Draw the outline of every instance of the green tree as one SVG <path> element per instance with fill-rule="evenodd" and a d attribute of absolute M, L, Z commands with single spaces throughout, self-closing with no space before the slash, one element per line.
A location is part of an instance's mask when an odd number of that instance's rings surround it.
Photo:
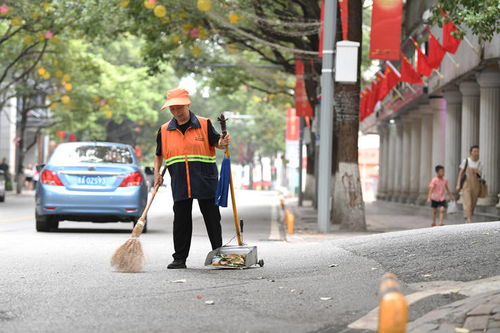
<path fill-rule="evenodd" d="M 474 35 L 478 36 L 480 42 L 490 41 L 494 35 L 500 33 L 500 6 L 497 0 L 479 0 L 475 1 L 463 0 L 438 0 L 435 5 L 431 8 L 432 14 L 429 20 L 429 24 L 437 24 L 442 27 L 443 17 L 440 8 L 447 14 L 446 21 L 452 21 L 458 26 L 463 25 L 470 29 Z M 462 37 L 464 33 L 463 31 L 457 31 L 457 36 Z"/>

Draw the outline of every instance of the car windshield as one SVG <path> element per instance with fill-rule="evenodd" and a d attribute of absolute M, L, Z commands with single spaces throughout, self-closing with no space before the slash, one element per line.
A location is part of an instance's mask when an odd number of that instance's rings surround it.
<path fill-rule="evenodd" d="M 57 165 L 63 165 L 79 163 L 108 163 L 129 164 L 133 163 L 132 153 L 127 147 L 121 146 L 94 145 L 90 144 L 86 145 L 71 145 L 63 144 L 58 147 L 51 158 L 50 163 Z"/>

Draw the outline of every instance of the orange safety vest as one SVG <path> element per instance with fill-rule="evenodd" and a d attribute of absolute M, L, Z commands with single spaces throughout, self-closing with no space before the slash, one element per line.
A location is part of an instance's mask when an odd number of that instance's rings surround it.
<path fill-rule="evenodd" d="M 215 194 L 217 186 L 218 171 L 217 171 L 215 147 L 210 146 L 208 138 L 208 119 L 196 116 L 191 111 L 191 124 L 184 134 L 177 128 L 177 123 L 175 118 L 161 126 L 162 151 L 162 155 L 168 168 L 171 179 L 171 184 L 174 201 L 184 200 L 189 198 L 202 199 L 206 199 L 215 198 Z"/>

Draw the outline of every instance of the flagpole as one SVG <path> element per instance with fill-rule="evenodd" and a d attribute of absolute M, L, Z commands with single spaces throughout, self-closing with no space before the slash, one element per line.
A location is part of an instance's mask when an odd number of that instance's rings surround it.
<path fill-rule="evenodd" d="M 318 211 L 317 218 L 318 228 L 320 232 L 329 232 L 331 224 L 331 213 L 333 205 L 331 192 L 332 188 L 332 161 L 331 154 L 332 150 L 334 111 L 333 99 L 334 95 L 334 83 L 333 79 L 334 65 L 333 58 L 337 24 L 337 0 L 325 0 L 324 3 L 324 31 L 322 66 L 321 83 L 321 105 L 320 112 L 321 116 L 320 131 L 319 162 L 318 183 Z"/>
<path fill-rule="evenodd" d="M 470 47 L 471 47 L 476 54 L 480 54 L 479 50 L 473 46 L 473 45 L 465 35 L 463 39 Z"/>
<path fill-rule="evenodd" d="M 440 73 L 441 72 L 436 69 L 433 69 L 434 73 L 435 71 L 441 79 L 444 78 L 444 75 Z"/>
<path fill-rule="evenodd" d="M 455 66 L 457 69 L 460 66 L 458 62 L 447 52 L 446 51 L 446 56 L 448 56 L 448 57 L 452 62 Z"/>

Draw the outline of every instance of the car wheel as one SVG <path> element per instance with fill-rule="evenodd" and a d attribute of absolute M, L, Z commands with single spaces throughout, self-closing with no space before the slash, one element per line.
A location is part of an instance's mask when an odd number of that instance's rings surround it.
<path fill-rule="evenodd" d="M 143 230 L 142 233 L 147 233 L 148 229 L 148 222 L 146 222 L 146 225 L 145 225 Z M 138 219 L 133 222 L 133 226 L 134 228 L 136 224 Z"/>
<path fill-rule="evenodd" d="M 4 202 L 5 200 L 5 195 L 1 195 L 3 196 L 0 196 L 0 202 Z"/>
<path fill-rule="evenodd" d="M 52 228 L 53 229 L 57 229 L 59 224 L 59 222 L 55 217 L 49 216 L 43 216 L 36 214 L 36 230 L 39 232 L 50 232 Z"/>

